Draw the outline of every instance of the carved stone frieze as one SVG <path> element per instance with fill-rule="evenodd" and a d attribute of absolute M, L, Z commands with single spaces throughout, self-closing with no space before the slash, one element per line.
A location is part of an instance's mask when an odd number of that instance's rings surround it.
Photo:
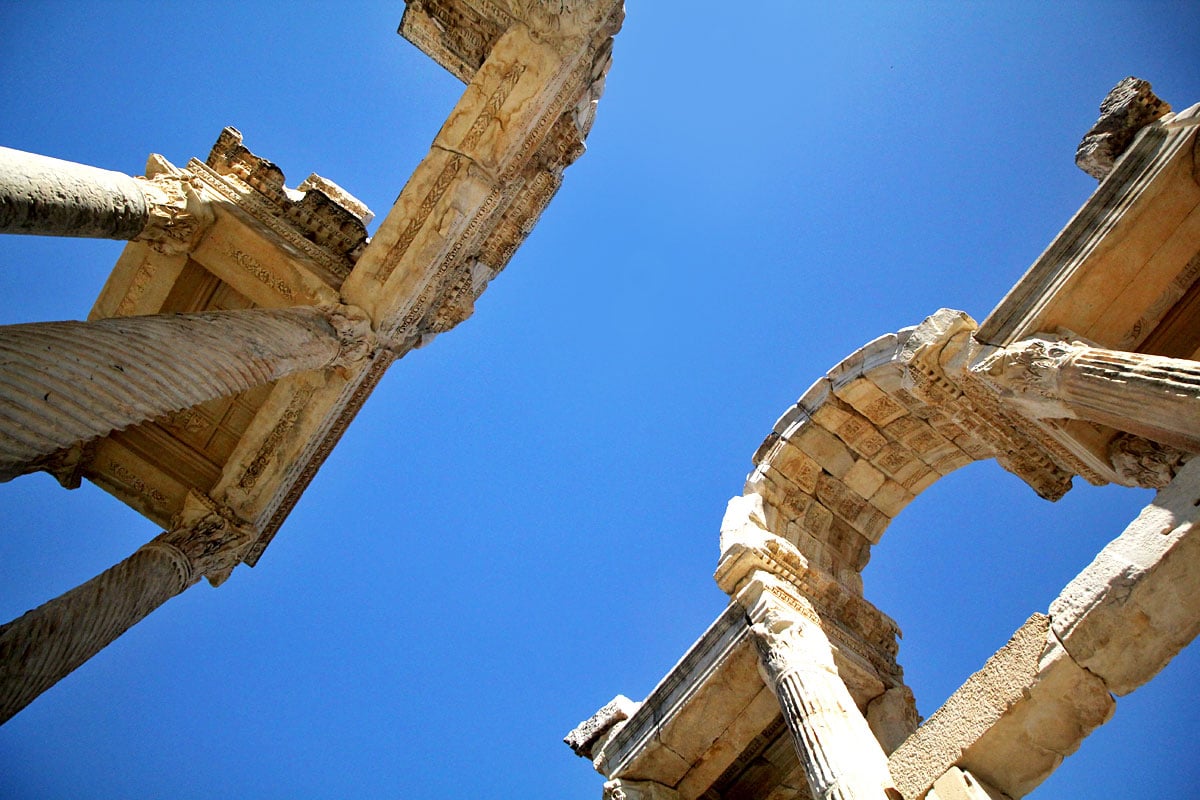
<path fill-rule="evenodd" d="M 1168 485 L 1182 466 L 1193 455 L 1179 449 L 1130 434 L 1120 434 L 1109 443 L 1108 454 L 1115 471 L 1131 485 L 1160 489 Z"/>
<path fill-rule="evenodd" d="M 590 38 L 598 33 L 602 36 L 612 35 L 619 29 L 624 13 L 622 0 L 507 0 L 513 16 L 527 25 L 536 36 L 550 40 Z"/>
<path fill-rule="evenodd" d="M 943 309 L 915 328 L 900 359 L 905 368 L 904 379 L 910 391 L 933 406 L 984 443 L 1002 466 L 1025 480 L 1040 495 L 1048 499 L 1058 499 L 1069 489 L 1072 475 L 1081 474 L 1092 483 L 1103 484 L 1105 479 L 1053 438 L 1052 433 L 1018 408 L 1002 404 L 994 386 L 982 382 L 980 373 L 972 367 L 984 357 L 984 348 L 974 338 L 975 322 L 962 312 Z M 1045 387 L 1037 376 L 1043 373 L 1054 355 L 1044 354 L 1026 360 L 1028 377 L 1024 383 L 1033 392 Z"/>

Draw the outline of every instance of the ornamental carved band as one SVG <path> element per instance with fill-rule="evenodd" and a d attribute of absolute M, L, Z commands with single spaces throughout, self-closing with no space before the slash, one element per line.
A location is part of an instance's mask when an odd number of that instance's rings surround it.
<path fill-rule="evenodd" d="M 364 316 L 349 307 L 327 308 L 303 307 L 286 309 L 257 309 L 105 319 L 89 322 L 35 323 L 0 327 L 0 480 L 6 480 L 42 467 L 42 462 L 58 451 L 150 419 L 259 386 L 295 372 L 325 368 L 363 360 L 376 345 Z"/>

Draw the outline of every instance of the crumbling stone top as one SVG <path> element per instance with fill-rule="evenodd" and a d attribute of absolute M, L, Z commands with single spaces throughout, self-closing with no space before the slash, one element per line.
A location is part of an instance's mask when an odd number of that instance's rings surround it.
<path fill-rule="evenodd" d="M 1137 133 L 1143 128 L 1171 112 L 1170 105 L 1153 94 L 1150 82 L 1131 76 L 1122 80 L 1109 92 L 1100 105 L 1100 117 L 1083 139 L 1077 149 L 1075 160 L 1080 169 L 1102 181 L 1111 171 L 1116 161 L 1132 142 Z"/>
<path fill-rule="evenodd" d="M 315 174 L 311 175 L 295 191 L 286 187 L 284 173 L 276 164 L 251 152 L 243 143 L 242 134 L 236 128 L 226 127 L 221 132 L 206 161 L 207 165 L 220 175 L 235 177 L 263 198 L 311 241 L 326 248 L 354 264 L 367 241 L 366 225 L 374 216 L 366 206 L 336 184 Z"/>

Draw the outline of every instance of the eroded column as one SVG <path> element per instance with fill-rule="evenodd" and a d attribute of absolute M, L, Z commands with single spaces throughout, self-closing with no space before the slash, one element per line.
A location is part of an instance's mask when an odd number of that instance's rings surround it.
<path fill-rule="evenodd" d="M 91 580 L 0 627 L 0 723 L 7 720 L 158 607 L 206 576 L 215 586 L 224 580 L 240 560 L 241 553 L 254 542 L 254 533 L 206 499 L 192 493 L 172 527 L 127 558 Z"/>
<path fill-rule="evenodd" d="M 1191 452 L 1200 452 L 1200 362 L 1092 347 L 1082 343 L 1035 338 L 1004 348 L 984 359 L 971 371 L 993 386 L 1030 416 L 1037 418 L 1077 418 L 1095 422 Z"/>
<path fill-rule="evenodd" d="M 757 579 L 739 596 L 747 610 L 765 679 L 776 695 L 791 735 L 814 797 L 823 800 L 878 800 L 899 797 L 893 787 L 885 755 L 835 667 L 831 644 L 821 628 L 815 611 L 801 598 L 793 597 L 768 577 Z"/>
<path fill-rule="evenodd" d="M 106 319 L 88 322 L 35 323 L 0 327 L 0 481 L 40 468 L 41 461 L 62 449 L 158 416 L 262 385 L 292 373 L 338 365 L 366 357 L 374 345 L 368 321 L 351 308 L 257 309 Z"/>

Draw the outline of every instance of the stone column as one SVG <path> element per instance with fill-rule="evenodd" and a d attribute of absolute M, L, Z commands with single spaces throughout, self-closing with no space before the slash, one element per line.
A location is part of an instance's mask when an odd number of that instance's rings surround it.
<path fill-rule="evenodd" d="M 1023 412 L 1035 418 L 1078 418 L 1102 424 L 1190 452 L 1200 452 L 1200 362 L 1105 349 L 1078 342 L 1033 338 L 1002 349 L 986 357 L 971 370 L 1017 406 Z"/>
<path fill-rule="evenodd" d="M 252 388 L 296 372 L 336 366 L 365 358 L 374 347 L 368 320 L 355 310 L 345 306 L 334 308 L 257 309 L 105 319 L 88 322 L 35 323 L 0 327 L 0 482 L 42 467 L 42 461 L 63 449 L 158 416 Z"/>
<path fill-rule="evenodd" d="M 211 219 L 211 213 L 179 177 L 164 175 L 153 179 L 135 178 L 116 172 L 6 148 L 0 147 L 0 233 L 8 233 L 116 239 L 121 240 L 146 239 L 164 247 L 186 248 Z"/>
<path fill-rule="evenodd" d="M 755 580 L 738 598 L 746 608 L 766 683 L 774 690 L 814 797 L 823 800 L 889 800 L 900 797 L 894 788 L 884 753 L 835 667 L 831 644 L 821 628 L 817 614 L 805 600 L 792 596 L 767 576 Z"/>
<path fill-rule="evenodd" d="M 255 537 L 253 532 L 202 496 L 191 494 L 172 527 L 127 558 L 91 580 L 0 627 L 0 724 L 7 720 L 158 607 L 205 576 L 215 585 L 225 580 Z"/>

